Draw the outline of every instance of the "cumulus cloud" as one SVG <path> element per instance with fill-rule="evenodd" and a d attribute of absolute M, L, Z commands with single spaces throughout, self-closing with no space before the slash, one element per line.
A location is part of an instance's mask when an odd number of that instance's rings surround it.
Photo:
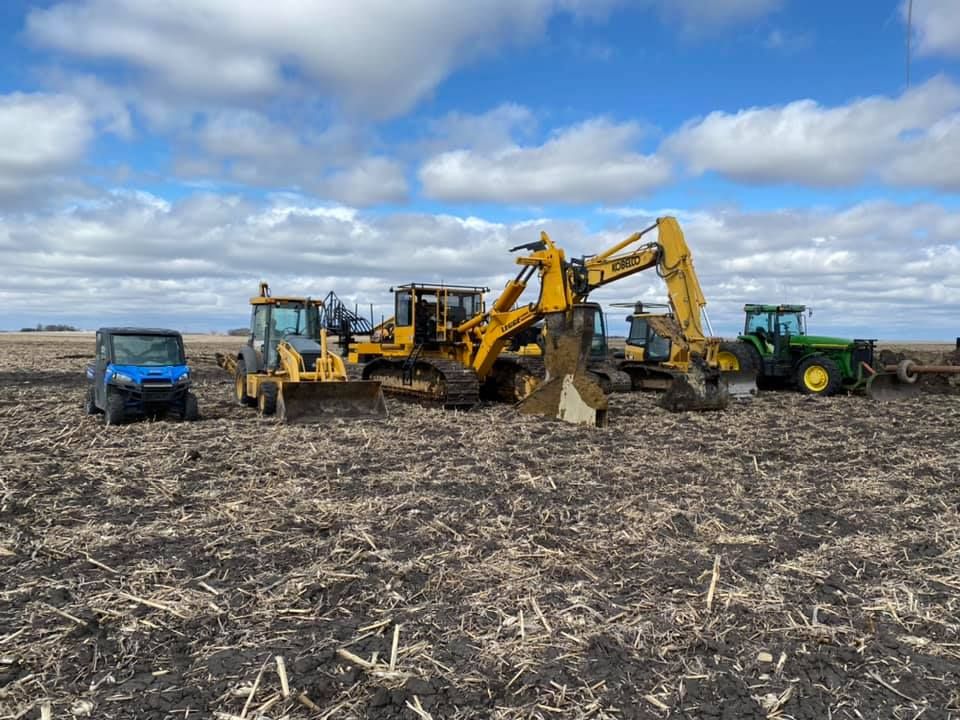
<path fill-rule="evenodd" d="M 93 136 L 93 116 L 85 106 L 75 98 L 63 95 L 19 92 L 0 96 L 0 197 L 16 197 L 35 189 L 39 185 L 52 182 L 79 162 Z"/>
<path fill-rule="evenodd" d="M 917 39 L 916 47 L 919 53 L 929 55 L 937 55 L 960 56 L 960 14 L 955 0 L 922 0 L 913 3 L 911 23 Z M 909 0 L 902 0 L 900 7 L 903 20 L 907 21 Z"/>
<path fill-rule="evenodd" d="M 663 214 L 677 214 L 686 233 L 718 332 L 736 332 L 745 302 L 802 302 L 814 306 L 817 329 L 884 337 L 954 337 L 960 305 L 960 212 L 932 204 L 865 203 L 837 210 L 782 210 L 778 211 L 623 209 L 608 217 L 608 227 L 594 231 L 578 221 L 542 218 L 506 223 L 468 217 L 419 213 L 366 214 L 344 206 L 317 206 L 295 196 L 280 196 L 263 205 L 227 195 L 200 194 L 170 203 L 146 193 L 123 192 L 61 212 L 0 219 L 0 262 L 9 275 L 0 293 L 0 326 L 15 327 L 59 321 L 89 326 L 109 322 L 157 322 L 195 330 L 243 325 L 248 297 L 262 278 L 279 290 L 323 296 L 329 289 L 364 308 L 374 303 L 374 316 L 391 313 L 389 286 L 411 281 L 479 284 L 499 291 L 516 270 L 509 247 L 534 240 L 543 228 L 572 256 L 597 253 Z M 602 302 L 666 299 L 662 280 L 650 270 L 597 292 L 592 299 Z M 623 313 L 614 309 L 610 318 L 616 321 Z"/>
<path fill-rule="evenodd" d="M 30 12 L 27 31 L 36 42 L 81 56 L 118 59 L 147 71 L 152 81 L 195 96 L 239 97 L 273 95 L 302 80 L 303 86 L 318 84 L 322 92 L 341 98 L 347 105 L 377 115 L 390 115 L 408 109 L 462 63 L 512 41 L 538 35 L 554 6 L 549 0 L 494 0 L 482 3 L 452 3 L 445 0 L 425 0 L 414 4 L 378 0 L 336 1 L 275 0 L 270 3 L 238 3 L 227 0 L 169 0 L 163 3 L 145 3 L 134 0 L 70 0 Z"/>
<path fill-rule="evenodd" d="M 812 100 L 802 100 L 776 107 L 756 107 L 733 113 L 719 111 L 686 124 L 664 142 L 665 151 L 683 159 L 694 174 L 713 170 L 736 180 L 749 183 L 790 182 L 823 187 L 850 185 L 880 176 L 894 182 L 952 187 L 960 180 L 960 168 L 939 167 L 939 181 L 928 175 L 928 164 L 938 160 L 930 148 L 942 135 L 953 141 L 956 116 L 960 108 L 960 88 L 944 77 L 937 77 L 894 98 L 875 96 L 832 107 L 824 107 Z"/>
<path fill-rule="evenodd" d="M 510 44 L 540 38 L 550 18 L 560 12 L 602 21 L 616 7 L 630 5 L 626 0 L 487 0 L 481 3 L 422 0 L 413 4 L 384 0 L 276 0 L 266 3 L 225 0 L 167 0 L 161 4 L 130 0 L 63 0 L 29 12 L 27 33 L 36 43 L 86 58 L 120 60 L 144 71 L 151 83 L 196 98 L 239 98 L 271 96 L 295 88 L 318 88 L 317 96 L 336 97 L 349 107 L 381 118 L 406 111 L 459 67 Z M 777 8 L 781 0 L 645 0 L 641 4 L 689 28 L 712 28 L 749 20 Z"/>
<path fill-rule="evenodd" d="M 641 127 L 635 123 L 617 124 L 601 117 L 557 131 L 540 146 L 521 146 L 513 144 L 491 150 L 458 149 L 438 154 L 425 161 L 418 174 L 427 196 L 443 200 L 516 203 L 617 201 L 633 197 L 665 184 L 670 178 L 671 171 L 668 163 L 659 157 L 640 154 L 635 149 L 641 134 Z"/>

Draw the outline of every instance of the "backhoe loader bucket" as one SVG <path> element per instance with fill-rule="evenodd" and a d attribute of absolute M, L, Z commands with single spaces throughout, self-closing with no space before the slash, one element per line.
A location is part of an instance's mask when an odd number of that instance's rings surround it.
<path fill-rule="evenodd" d="M 678 373 L 673 379 L 669 388 L 660 398 L 657 405 L 672 412 L 722 410 L 729 406 L 730 394 L 726 380 L 719 372 L 702 367 L 698 362 L 693 361 L 687 373 Z M 754 378 L 754 388 L 756 383 Z"/>
<path fill-rule="evenodd" d="M 920 392 L 919 384 L 915 382 L 911 383 L 902 381 L 895 372 L 879 372 L 868 379 L 865 389 L 866 394 L 870 399 L 881 402 L 914 399 Z"/>
<path fill-rule="evenodd" d="M 331 381 L 329 382 L 284 382 L 277 400 L 277 414 L 282 422 L 293 424 L 319 423 L 338 417 L 386 416 L 386 408 L 380 381 Z"/>

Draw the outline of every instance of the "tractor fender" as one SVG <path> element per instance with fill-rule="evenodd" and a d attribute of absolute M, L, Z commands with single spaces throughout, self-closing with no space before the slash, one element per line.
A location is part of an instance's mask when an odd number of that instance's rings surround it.
<path fill-rule="evenodd" d="M 248 373 L 253 372 L 259 372 L 260 369 L 256 352 L 251 346 L 243 346 L 238 354 L 238 359 L 243 360 Z"/>

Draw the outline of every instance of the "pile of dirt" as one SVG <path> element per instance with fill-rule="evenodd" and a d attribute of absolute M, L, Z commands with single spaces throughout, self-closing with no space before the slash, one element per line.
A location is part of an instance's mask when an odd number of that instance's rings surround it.
<path fill-rule="evenodd" d="M 0 348 L 0 717 L 181 718 L 745 718 L 947 718 L 960 716 L 960 446 L 957 398 L 933 395 L 915 404 L 881 405 L 859 397 L 816 398 L 772 392 L 721 413 L 670 414 L 646 393 L 611 397 L 608 428 L 596 429 L 519 415 L 509 406 L 488 404 L 466 414 L 389 401 L 390 417 L 288 427 L 234 405 L 230 378 L 202 360 L 212 348 L 190 346 L 203 419 L 198 423 L 146 422 L 110 428 L 81 412 L 82 381 L 63 381 L 82 371 L 82 359 L 56 359 L 56 348 Z"/>

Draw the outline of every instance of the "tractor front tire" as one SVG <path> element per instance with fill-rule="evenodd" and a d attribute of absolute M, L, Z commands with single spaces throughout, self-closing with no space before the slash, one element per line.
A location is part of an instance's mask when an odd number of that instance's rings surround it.
<path fill-rule="evenodd" d="M 111 426 L 123 424 L 126 416 L 125 407 L 125 399 L 122 393 L 108 389 L 106 402 L 106 406 L 104 412 L 106 425 Z"/>
<path fill-rule="evenodd" d="M 260 383 L 257 402 L 259 413 L 264 416 L 269 416 L 275 414 L 277 406 L 278 387 L 276 383 L 266 382 Z"/>
<path fill-rule="evenodd" d="M 244 360 L 240 359 L 237 363 L 235 377 L 235 396 L 239 405 L 244 406 L 252 406 L 256 404 L 256 400 L 247 394 L 246 375 L 247 374 Z"/>
<path fill-rule="evenodd" d="M 803 393 L 812 395 L 829 396 L 836 394 L 842 385 L 842 375 L 836 363 L 828 357 L 822 356 L 813 356 L 800 363 L 796 371 L 795 380 L 798 387 Z"/>
<path fill-rule="evenodd" d="M 95 395 L 93 386 L 91 385 L 87 391 L 84 402 L 84 410 L 87 415 L 95 415 L 101 413 L 95 402 Z"/>
<path fill-rule="evenodd" d="M 182 418 L 184 421 L 191 422 L 197 421 L 200 417 L 198 402 L 196 396 L 191 392 L 186 392 L 182 414 Z"/>

